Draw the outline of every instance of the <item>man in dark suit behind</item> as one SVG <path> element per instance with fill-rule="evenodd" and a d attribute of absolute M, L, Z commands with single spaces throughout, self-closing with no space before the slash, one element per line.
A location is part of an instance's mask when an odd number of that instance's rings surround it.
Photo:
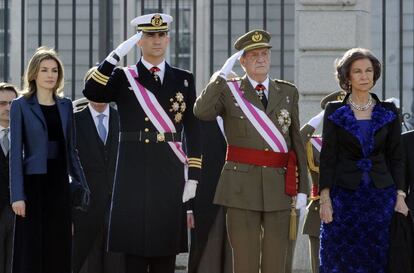
<path fill-rule="evenodd" d="M 402 134 L 402 138 L 404 147 L 405 155 L 405 179 L 407 186 L 406 190 L 404 191 L 408 193 L 406 200 L 407 205 L 411 211 L 411 215 L 414 217 L 413 210 L 414 212 L 414 150 L 411 145 L 414 141 L 414 130 L 412 130 Z"/>
<path fill-rule="evenodd" d="M 14 214 L 10 205 L 9 182 L 9 157 L 8 153 L 9 147 L 9 122 L 10 104 L 13 99 L 17 98 L 17 88 L 10 84 L 4 83 L 0 83 L 0 163 L 0 273 L 10 273 L 11 271 L 12 248 L 13 242 L 13 234 Z"/>
<path fill-rule="evenodd" d="M 201 171 L 201 181 L 199 189 L 193 203 L 195 226 L 191 231 L 191 245 L 188 266 L 188 273 L 208 273 L 212 272 L 219 273 L 228 273 L 233 272 L 232 267 L 232 254 L 230 245 L 227 238 L 226 219 L 224 208 L 213 203 L 214 196 L 216 188 L 225 160 L 227 145 L 224 134 L 222 118 L 218 116 L 217 121 L 204 121 L 200 122 L 201 134 L 201 145 L 203 160 L 203 167 Z"/>
<path fill-rule="evenodd" d="M 75 117 L 77 134 L 77 147 L 81 163 L 83 167 L 91 192 L 91 199 L 90 206 L 87 212 L 74 211 L 73 263 L 73 272 L 77 273 L 81 270 L 86 273 L 124 273 L 122 254 L 108 253 L 106 250 L 106 242 L 108 226 L 108 220 L 112 191 L 117 155 L 118 145 L 119 119 L 117 111 L 105 103 L 90 102 L 83 110 L 75 113 Z"/>

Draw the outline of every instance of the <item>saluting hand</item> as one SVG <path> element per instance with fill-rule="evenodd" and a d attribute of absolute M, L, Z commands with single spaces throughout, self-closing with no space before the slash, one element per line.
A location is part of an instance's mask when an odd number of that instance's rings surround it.
<path fill-rule="evenodd" d="M 228 74 L 230 73 L 236 61 L 243 55 L 244 51 L 245 50 L 240 50 L 232 55 L 232 56 L 228 58 L 220 70 L 219 73 L 220 76 L 226 79 Z"/>
<path fill-rule="evenodd" d="M 15 214 L 22 217 L 25 217 L 25 201 L 21 200 L 22 201 L 16 201 L 12 203 L 12 208 Z"/>
<path fill-rule="evenodd" d="M 110 53 L 106 59 L 109 62 L 115 65 L 119 62 L 121 58 L 128 54 L 128 53 L 137 43 L 141 38 L 142 36 L 142 32 L 138 32 L 132 36 L 127 40 L 123 42 L 114 50 Z"/>

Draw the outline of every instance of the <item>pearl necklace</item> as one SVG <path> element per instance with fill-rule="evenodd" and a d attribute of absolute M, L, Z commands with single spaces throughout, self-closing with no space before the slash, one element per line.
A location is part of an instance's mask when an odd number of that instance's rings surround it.
<path fill-rule="evenodd" d="M 356 110 L 360 111 L 364 111 L 368 110 L 371 106 L 373 102 L 372 97 L 371 95 L 368 100 L 368 101 L 365 105 L 361 105 L 361 106 L 355 103 L 351 98 L 351 96 L 349 96 L 348 100 L 351 106 Z"/>

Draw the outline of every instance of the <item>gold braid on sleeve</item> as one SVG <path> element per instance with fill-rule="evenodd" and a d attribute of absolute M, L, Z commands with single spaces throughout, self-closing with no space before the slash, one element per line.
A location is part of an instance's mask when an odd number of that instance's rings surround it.
<path fill-rule="evenodd" d="M 308 164 L 310 170 L 315 172 L 318 173 L 319 173 L 319 166 L 316 166 L 314 160 L 313 150 L 313 146 L 311 142 L 309 140 L 306 145 L 307 160 Z"/>

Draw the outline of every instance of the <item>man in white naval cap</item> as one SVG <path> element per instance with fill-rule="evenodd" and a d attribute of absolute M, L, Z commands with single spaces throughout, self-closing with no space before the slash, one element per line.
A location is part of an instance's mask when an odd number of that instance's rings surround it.
<path fill-rule="evenodd" d="M 137 30 L 136 34 L 121 44 L 104 60 L 86 83 L 83 93 L 88 99 L 98 102 L 108 102 L 113 101 L 117 103 L 120 119 L 120 139 L 118 160 L 110 216 L 108 247 L 109 251 L 126 253 L 126 273 L 174 273 L 176 253 L 187 251 L 186 217 L 185 202 L 194 197 L 200 174 L 201 164 L 199 137 L 199 124 L 192 111 L 196 95 L 193 75 L 189 72 L 171 66 L 164 60 L 169 41 L 168 30 L 173 17 L 165 14 L 148 14 L 136 18 L 130 22 Z M 142 56 L 136 65 L 125 67 L 116 67 L 117 63 L 136 45 L 141 49 Z M 183 135 L 186 139 L 186 153 L 184 153 L 181 142 Z"/>

